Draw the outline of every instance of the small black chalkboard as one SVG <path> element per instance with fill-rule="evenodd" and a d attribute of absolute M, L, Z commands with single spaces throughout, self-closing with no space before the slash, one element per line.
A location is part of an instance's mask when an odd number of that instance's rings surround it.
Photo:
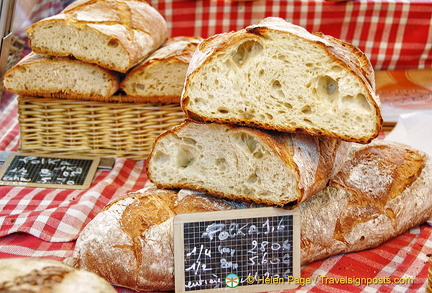
<path fill-rule="evenodd" d="M 94 176 L 96 170 L 100 161 L 99 157 L 63 156 L 40 154 L 18 153 L 11 153 L 0 170 L 0 185 L 8 185 L 32 187 L 57 188 L 61 188 L 84 189 L 89 187 Z"/>
<path fill-rule="evenodd" d="M 229 290 L 229 292 L 257 292 L 274 291 L 295 288 L 299 285 L 294 280 L 300 278 L 300 214 L 295 210 L 287 210 L 269 207 L 227 211 L 183 214 L 175 216 L 174 223 L 175 292 L 207 292 L 211 290 Z"/>

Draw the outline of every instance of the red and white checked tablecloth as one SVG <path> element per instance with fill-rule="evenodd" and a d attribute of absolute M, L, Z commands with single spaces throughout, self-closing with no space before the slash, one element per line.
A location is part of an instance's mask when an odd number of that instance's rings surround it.
<path fill-rule="evenodd" d="M 265 17 L 272 16 L 282 17 L 288 21 L 301 26 L 312 32 L 321 32 L 346 41 L 360 48 L 370 59 L 375 69 L 430 68 L 432 64 L 432 0 L 358 0 L 338 2 L 323 0 L 257 0 L 253 1 L 213 0 L 148 0 L 167 20 L 172 36 L 185 35 L 194 35 L 206 37 L 219 33 L 242 29 L 248 25 L 256 23 Z"/>
<path fill-rule="evenodd" d="M 72 254 L 76 238 L 85 225 L 112 199 L 127 192 L 141 189 L 148 183 L 143 162 L 126 159 L 117 159 L 112 170 L 98 171 L 89 190 L 70 190 L 4 186 L 0 186 L 0 258 L 18 257 L 22 256 L 63 260 Z M 302 267 L 301 274 L 306 284 L 298 287 L 297 292 L 424 292 L 428 281 L 429 258 L 432 253 L 432 226 L 423 224 L 374 249 L 345 255 L 339 255 Z M 17 151 L 19 143 L 19 127 L 17 119 L 17 100 L 5 92 L 0 107 L 0 150 Z M 130 292 L 132 291 L 117 287 L 118 292 Z"/>

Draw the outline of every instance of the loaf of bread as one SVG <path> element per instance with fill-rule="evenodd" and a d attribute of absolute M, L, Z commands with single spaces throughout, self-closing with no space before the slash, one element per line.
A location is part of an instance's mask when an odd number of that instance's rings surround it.
<path fill-rule="evenodd" d="M 128 97 L 140 102 L 163 103 L 163 104 L 174 103 L 180 103 L 180 99 L 183 88 L 187 70 L 191 57 L 197 46 L 203 39 L 199 37 L 188 37 L 180 36 L 168 39 L 165 43 L 142 62 L 127 73 L 121 84 L 122 90 L 126 93 Z"/>
<path fill-rule="evenodd" d="M 155 140 L 147 162 L 147 174 L 150 181 L 160 188 L 188 189 L 204 191 L 226 198 L 236 200 L 248 200 L 258 203 L 281 206 L 289 204 L 293 205 L 302 202 L 325 187 L 331 174 L 335 172 L 343 160 L 351 143 L 331 138 L 298 134 L 264 131 L 257 129 L 232 125 L 212 123 L 198 123 L 190 121 L 186 121 L 180 125 L 162 134 Z"/>
<path fill-rule="evenodd" d="M 375 142 L 366 146 L 356 147 L 340 171 L 333 178 L 329 186 L 298 206 L 301 220 L 301 261 L 302 265 L 340 253 L 346 253 L 373 248 L 426 221 L 432 214 L 432 202 L 430 198 L 432 191 L 432 160 L 424 154 L 401 144 L 382 142 Z M 73 256 L 68 261 L 71 265 L 98 273 L 113 284 L 138 290 L 174 290 L 173 216 L 177 214 L 260 207 L 244 202 L 233 202 L 208 195 L 184 190 L 179 192 L 150 188 L 143 191 L 127 194 L 111 203 L 86 226 L 78 238 Z"/>
<path fill-rule="evenodd" d="M 56 56 L 73 56 L 77 59 L 96 64 L 108 69 L 124 73 L 137 64 L 165 42 L 168 32 L 166 21 L 160 13 L 146 2 L 141 0 L 77 0 L 64 9 L 61 13 L 37 22 L 27 28 L 27 34 L 29 38 L 29 45 L 34 52 Z"/>
<path fill-rule="evenodd" d="M 369 249 L 377 246 L 405 232 L 410 228 L 425 222 L 432 216 L 432 159 L 422 152 L 401 144 L 381 141 L 375 141 L 369 145 L 358 147 L 353 147 L 353 153 L 350 159 L 344 165 L 339 173 L 332 178 L 328 187 L 299 206 L 301 217 L 301 262 L 304 264 L 333 255 Z"/>
<path fill-rule="evenodd" d="M 70 265 L 97 273 L 114 285 L 128 288 L 138 291 L 169 291 L 174 289 L 173 218 L 176 214 L 198 212 L 216 211 L 251 207 L 250 203 L 244 205 L 185 190 L 178 193 L 174 191 L 157 189 L 152 187 L 140 191 L 129 193 L 113 201 L 86 226 L 78 237 L 73 256 L 66 261 Z"/>
<path fill-rule="evenodd" d="M 0 292 L 17 293 L 105 293 L 116 293 L 117 291 L 104 279 L 92 272 L 74 268 L 64 264 L 62 262 L 49 259 L 21 257 L 23 258 L 10 258 L 0 259 Z"/>
<path fill-rule="evenodd" d="M 322 34 L 313 34 L 280 18 L 270 17 L 262 20 L 259 24 L 249 26 L 239 31 L 215 35 L 201 42 L 194 54 L 189 66 L 182 98 L 182 107 L 188 118 L 199 121 L 239 124 L 286 132 L 301 132 L 316 135 L 322 135 L 360 143 L 368 143 L 378 135 L 382 125 L 379 99 L 375 94 L 375 86 L 373 69 L 368 59 L 359 49 L 352 45 Z"/>
<path fill-rule="evenodd" d="M 78 99 L 106 101 L 119 90 L 120 78 L 119 72 L 111 71 L 94 64 L 67 57 L 56 57 L 38 54 L 31 52 L 17 64 L 7 71 L 4 77 L 4 86 L 7 91 L 21 95 L 38 96 L 42 97 Z"/>

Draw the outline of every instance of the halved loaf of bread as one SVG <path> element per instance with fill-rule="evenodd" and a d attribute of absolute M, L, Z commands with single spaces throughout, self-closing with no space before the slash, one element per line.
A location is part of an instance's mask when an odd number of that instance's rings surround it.
<path fill-rule="evenodd" d="M 21 95 L 38 96 L 44 97 L 95 100 L 101 101 L 107 100 L 118 91 L 121 77 L 118 72 L 111 71 L 94 64 L 67 57 L 56 57 L 38 54 L 31 52 L 5 74 L 4 79 L 4 86 L 7 91 Z"/>
<path fill-rule="evenodd" d="M 331 180 L 328 187 L 300 205 L 299 209 L 301 214 L 301 262 L 304 264 L 333 255 L 369 249 L 377 246 L 405 232 L 410 228 L 425 222 L 432 216 L 432 159 L 424 153 L 405 145 L 383 141 L 375 141 L 368 145 L 362 146 L 353 146 L 350 158 L 341 169 Z"/>
<path fill-rule="evenodd" d="M 144 59 L 153 51 L 163 44 L 167 37 L 168 32 L 166 22 L 162 15 L 145 1 L 135 0 L 77 0 L 64 9 L 61 13 L 37 22 L 27 28 L 27 34 L 29 38 L 29 46 L 37 53 L 59 56 L 73 56 L 77 59 L 97 64 L 105 68 L 124 73 Z"/>
<path fill-rule="evenodd" d="M 181 188 L 204 191 L 222 197 L 235 200 L 247 200 L 265 204 L 282 206 L 288 204 L 297 204 L 305 200 L 325 187 L 331 174 L 338 170 L 351 144 L 340 140 L 324 137 L 277 132 L 268 132 L 257 129 L 232 125 L 211 123 L 207 124 L 185 121 L 184 123 L 160 135 L 155 141 L 147 162 L 147 171 L 148 177 L 158 188 Z"/>
<path fill-rule="evenodd" d="M 132 98 L 140 102 L 163 103 L 180 103 L 180 99 L 186 77 L 186 73 L 191 57 L 197 46 L 203 39 L 199 37 L 185 37 L 181 36 L 168 39 L 165 43 L 142 62 L 129 71 L 126 75 L 120 86 L 127 96 Z"/>
<path fill-rule="evenodd" d="M 239 31 L 216 35 L 203 41 L 198 47 L 191 60 L 182 97 L 182 106 L 188 118 L 200 121 L 240 124 L 287 132 L 301 132 L 317 135 L 323 135 L 361 143 L 367 143 L 377 136 L 382 125 L 379 100 L 375 93 L 373 69 L 367 57 L 358 49 L 352 45 L 322 34 L 311 34 L 303 28 L 287 22 L 279 18 L 269 17 L 256 24 Z"/>

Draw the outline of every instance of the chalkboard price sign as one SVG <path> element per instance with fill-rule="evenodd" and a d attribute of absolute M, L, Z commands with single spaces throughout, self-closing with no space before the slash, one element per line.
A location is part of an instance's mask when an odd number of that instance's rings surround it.
<path fill-rule="evenodd" d="M 88 188 L 100 161 L 100 158 L 67 156 L 58 156 L 42 154 L 12 153 L 6 160 L 0 171 L 0 185 L 9 185 L 35 187 L 56 188 L 66 188 L 81 189 Z"/>
<path fill-rule="evenodd" d="M 300 242 L 299 213 L 295 210 L 287 210 L 269 207 L 249 209 L 187 214 L 177 215 L 174 220 L 175 287 L 177 292 L 207 292 L 211 290 L 228 290 L 232 292 L 257 292 L 274 291 L 298 287 L 294 280 L 300 279 Z"/>

